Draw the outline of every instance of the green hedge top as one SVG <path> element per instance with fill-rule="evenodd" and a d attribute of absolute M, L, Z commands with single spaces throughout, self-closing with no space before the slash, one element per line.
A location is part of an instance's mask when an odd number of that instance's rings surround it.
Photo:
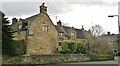
<path fill-rule="evenodd" d="M 87 49 L 86 48 L 86 41 L 84 40 L 66 40 L 64 41 L 63 41 L 61 45 L 62 49 L 62 51 L 61 52 L 65 54 L 77 54 L 82 53 L 80 54 L 85 54 Z"/>

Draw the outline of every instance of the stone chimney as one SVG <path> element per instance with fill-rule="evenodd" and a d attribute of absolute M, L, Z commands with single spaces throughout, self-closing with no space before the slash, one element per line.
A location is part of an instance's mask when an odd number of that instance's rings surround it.
<path fill-rule="evenodd" d="M 110 35 L 110 32 L 107 32 L 107 35 Z"/>
<path fill-rule="evenodd" d="M 18 19 L 14 18 L 12 20 L 12 24 L 14 24 L 18 22 Z"/>
<path fill-rule="evenodd" d="M 44 4 L 46 3 L 42 3 L 42 5 L 40 7 L 40 13 L 47 13 L 47 8 Z"/>
<path fill-rule="evenodd" d="M 57 22 L 57 26 L 61 26 L 62 22 L 60 20 Z"/>
<path fill-rule="evenodd" d="M 84 30 L 83 24 L 82 26 L 82 30 Z"/>
<path fill-rule="evenodd" d="M 16 31 L 17 29 L 17 27 L 18 19 L 14 18 L 12 18 L 12 24 L 11 25 L 12 31 Z"/>

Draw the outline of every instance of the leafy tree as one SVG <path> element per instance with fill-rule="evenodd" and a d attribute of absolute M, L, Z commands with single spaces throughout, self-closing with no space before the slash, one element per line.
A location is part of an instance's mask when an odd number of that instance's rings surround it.
<path fill-rule="evenodd" d="M 95 49 L 96 48 L 95 50 L 97 54 L 102 54 L 109 55 L 113 54 L 112 49 L 112 45 L 110 41 L 109 37 L 105 36 L 101 36 L 97 38 L 96 43 Z"/>
<path fill-rule="evenodd" d="M 87 42 L 87 49 L 91 52 L 93 52 L 94 46 L 96 43 L 96 37 L 93 36 L 90 30 L 88 31 L 84 31 Z"/>
<path fill-rule="evenodd" d="M 96 25 L 92 26 L 92 28 L 88 31 L 86 31 L 84 32 L 86 36 L 88 42 L 87 45 L 88 43 L 88 48 L 90 52 L 92 52 L 96 54 L 109 54 L 111 51 L 111 45 L 110 45 L 108 40 L 109 38 L 110 37 L 106 38 L 101 36 L 105 33 L 104 32 L 103 28 L 99 25 Z M 105 52 L 105 50 L 106 50 L 106 51 Z"/>
<path fill-rule="evenodd" d="M 12 43 L 13 42 L 12 37 L 13 39 L 12 35 L 12 32 L 10 32 L 11 30 L 9 25 L 7 24 L 11 23 L 7 20 L 9 18 L 5 18 L 5 14 L 1 12 L 0 11 L 0 15 L 2 16 L 1 20 L 2 18 L 2 54 L 7 54 L 8 55 L 14 53 L 15 50 Z"/>

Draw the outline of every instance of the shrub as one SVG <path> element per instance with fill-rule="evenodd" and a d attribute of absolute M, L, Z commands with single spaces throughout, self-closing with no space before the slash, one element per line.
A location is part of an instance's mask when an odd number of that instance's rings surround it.
<path fill-rule="evenodd" d="M 76 51 L 77 45 L 74 41 L 66 40 L 68 41 L 63 41 L 62 44 L 62 53 L 68 54 L 72 54 Z"/>
<path fill-rule="evenodd" d="M 62 49 L 61 53 L 66 54 L 81 54 L 79 53 L 83 54 L 86 54 L 87 52 L 86 45 L 86 41 L 84 40 L 67 40 L 63 41 L 61 45 Z"/>

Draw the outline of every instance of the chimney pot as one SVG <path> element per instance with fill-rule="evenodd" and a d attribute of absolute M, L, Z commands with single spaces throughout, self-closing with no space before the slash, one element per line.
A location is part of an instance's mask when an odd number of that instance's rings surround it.
<path fill-rule="evenodd" d="M 60 19 L 57 23 L 58 26 L 61 26 L 62 21 L 61 23 Z"/>
<path fill-rule="evenodd" d="M 110 32 L 107 32 L 108 35 L 110 35 Z"/>
<path fill-rule="evenodd" d="M 47 13 L 47 8 L 44 4 L 46 3 L 42 3 L 42 5 L 40 7 L 40 13 Z"/>
<path fill-rule="evenodd" d="M 12 22 L 13 24 L 19 21 L 18 20 L 17 18 L 16 18 L 12 18 Z"/>
<path fill-rule="evenodd" d="M 82 30 L 84 30 L 83 24 L 82 26 Z"/>

